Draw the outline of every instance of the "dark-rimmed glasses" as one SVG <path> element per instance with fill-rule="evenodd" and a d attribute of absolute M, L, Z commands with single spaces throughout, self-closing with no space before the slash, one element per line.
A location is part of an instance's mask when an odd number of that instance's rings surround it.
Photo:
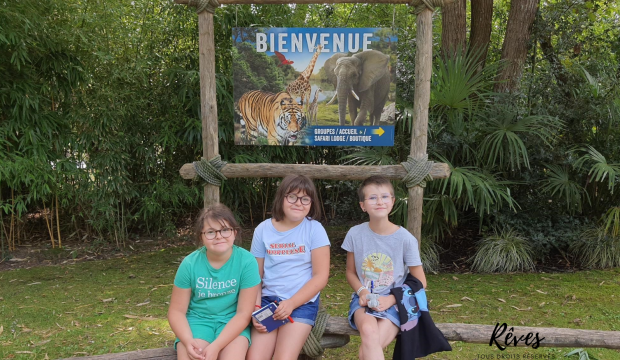
<path fill-rule="evenodd" d="M 379 199 L 380 198 L 382 201 L 382 203 L 386 203 L 390 201 L 394 198 L 394 196 L 386 194 L 379 196 L 373 195 L 372 195 L 365 199 L 370 205 L 376 205 Z"/>
<path fill-rule="evenodd" d="M 224 229 L 216 230 L 209 230 L 201 233 L 205 236 L 206 239 L 211 240 L 216 238 L 218 231 L 223 238 L 227 238 L 231 236 L 233 232 L 233 228 L 222 228 Z"/>
<path fill-rule="evenodd" d="M 291 193 L 286 195 L 286 200 L 291 204 L 295 204 L 299 198 L 302 205 L 307 205 L 311 204 L 312 200 L 311 197 L 307 196 L 299 196 L 295 194 Z"/>

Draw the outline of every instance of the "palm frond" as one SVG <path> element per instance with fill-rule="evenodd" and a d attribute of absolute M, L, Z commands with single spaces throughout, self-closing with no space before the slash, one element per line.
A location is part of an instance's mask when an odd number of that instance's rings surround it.
<path fill-rule="evenodd" d="M 392 155 L 390 153 L 392 148 L 386 147 L 373 147 L 371 148 L 365 147 L 363 148 L 355 148 L 354 152 L 350 154 L 342 156 L 340 159 L 345 161 L 344 164 L 355 165 L 394 165 L 396 162 Z"/>
<path fill-rule="evenodd" d="M 583 73 L 584 79 L 587 81 L 589 88 L 591 95 L 596 98 L 601 94 L 601 87 L 597 79 L 590 74 L 583 66 L 580 66 L 581 69 Z"/>
<path fill-rule="evenodd" d="M 494 83 L 494 77 L 502 63 L 496 62 L 481 69 L 480 64 L 481 51 L 469 51 L 465 52 L 457 51 L 449 56 L 437 58 L 432 80 L 430 105 L 433 113 L 438 119 L 444 119 L 452 133 L 457 136 L 463 133 L 466 128 L 465 124 L 490 103 L 486 100 L 496 94 L 491 91 Z"/>
<path fill-rule="evenodd" d="M 431 94 L 431 107 L 438 106 L 453 109 L 468 110 L 474 110 L 481 103 L 480 101 L 493 94 L 489 90 L 494 82 L 493 79 L 501 63 L 498 62 L 488 65 L 480 70 L 479 63 L 481 52 L 477 51 L 462 52 L 458 51 L 447 57 L 439 57 L 434 70 L 433 86 Z"/>
<path fill-rule="evenodd" d="M 477 168 L 473 167 L 454 167 L 449 160 L 444 157 L 437 154 L 437 158 L 441 161 L 449 165 L 451 169 L 451 176 L 446 179 L 442 179 L 431 183 L 432 188 L 437 187 L 437 191 L 452 198 L 457 208 L 466 209 L 471 207 L 479 214 L 481 221 L 485 215 L 506 205 L 514 211 L 518 205 L 512 197 L 508 186 L 516 184 L 515 182 L 504 181 L 497 179 L 494 175 L 481 171 Z"/>
<path fill-rule="evenodd" d="M 548 193 L 552 197 L 556 195 L 560 198 L 563 198 L 566 203 L 567 210 L 572 214 L 582 211 L 583 195 L 589 201 L 588 195 L 585 191 L 585 189 L 576 182 L 570 179 L 570 176 L 566 168 L 556 165 L 546 165 L 547 169 L 547 179 L 543 180 L 543 185 L 540 190 L 544 193 Z"/>
<path fill-rule="evenodd" d="M 585 152 L 585 154 L 576 161 L 574 166 L 578 169 L 583 169 L 588 164 L 592 164 L 587 175 L 591 175 L 595 182 L 603 182 L 607 177 L 608 187 L 612 194 L 617 180 L 620 175 L 620 165 L 616 164 L 609 164 L 605 156 L 603 155 L 593 147 L 589 145 L 576 150 Z"/>
<path fill-rule="evenodd" d="M 528 169 L 530 166 L 528 152 L 524 141 L 522 137 L 529 135 L 534 136 L 543 141 L 546 145 L 551 147 L 559 131 L 565 125 L 562 121 L 555 117 L 542 115 L 530 116 L 519 119 L 516 113 L 509 110 L 504 110 L 491 116 L 488 120 L 486 129 L 482 129 L 488 133 L 480 146 L 480 151 L 484 159 L 487 166 L 497 166 L 501 169 L 511 168 L 510 170 L 520 169 L 522 164 Z"/>

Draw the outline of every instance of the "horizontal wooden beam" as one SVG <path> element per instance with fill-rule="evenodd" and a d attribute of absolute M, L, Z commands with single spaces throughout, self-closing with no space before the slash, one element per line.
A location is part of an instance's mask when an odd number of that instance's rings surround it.
<path fill-rule="evenodd" d="M 513 336 L 518 338 L 522 335 L 526 336 L 530 333 L 534 334 L 538 333 L 539 339 L 545 338 L 539 344 L 543 347 L 597 348 L 620 349 L 620 331 L 605 331 L 559 328 L 531 327 L 514 327 Z M 490 325 L 485 325 L 454 323 L 437 323 L 437 327 L 449 341 L 461 341 L 467 343 L 488 344 L 496 326 Z M 321 340 L 321 345 L 325 348 L 335 348 L 343 346 L 348 343 L 350 335 L 359 335 L 358 331 L 354 330 L 350 327 L 346 318 L 342 317 L 329 317 L 324 334 Z M 85 357 L 79 359 L 99 360 L 176 360 L 176 351 L 172 348 L 160 348 L 135 351 L 123 353 L 116 353 Z M 523 340 L 517 346 L 527 346 Z M 501 346 L 505 346 L 502 340 L 498 340 Z M 506 332 L 504 332 L 502 339 L 506 336 Z"/>
<path fill-rule="evenodd" d="M 229 178 L 265 177 L 269 178 L 276 177 L 284 177 L 290 174 L 298 174 L 305 175 L 311 178 L 318 179 L 355 180 L 362 180 L 372 175 L 381 175 L 391 179 L 402 179 L 406 174 L 406 170 L 400 165 L 365 166 L 349 165 L 317 165 L 295 164 L 275 164 L 271 163 L 253 164 L 237 164 L 229 163 L 221 169 L 222 174 Z M 431 170 L 431 176 L 435 179 L 440 179 L 449 177 L 450 173 L 449 165 L 444 163 L 435 163 Z M 192 179 L 196 177 L 196 172 L 192 163 L 188 163 L 183 165 L 179 171 L 181 176 L 185 179 Z"/>
<path fill-rule="evenodd" d="M 264 4 L 324 4 L 347 3 L 378 3 L 401 4 L 409 4 L 413 1 L 409 0 L 295 0 L 291 1 L 283 0 L 218 0 L 219 3 L 223 5 L 228 4 L 255 4 L 259 5 Z M 178 4 L 188 4 L 189 0 L 174 0 Z"/>
<path fill-rule="evenodd" d="M 79 357 L 80 360 L 177 360 L 176 350 L 170 346 L 169 348 L 148 349 L 122 353 L 115 353 L 91 356 L 83 357 Z M 322 348 L 337 348 L 345 346 L 349 341 L 350 339 L 348 335 L 340 334 L 342 335 L 331 335 L 322 337 L 320 342 Z M 68 358 L 60 360 L 74 360 L 77 358 Z"/>
<path fill-rule="evenodd" d="M 534 334 L 538 333 L 540 339 L 545 338 L 539 343 L 543 347 L 576 347 L 620 349 L 620 331 L 605 331 L 559 328 L 530 327 L 514 326 L 513 336 L 518 339 L 521 335 L 527 336 L 528 332 Z M 495 328 L 495 325 L 485 325 L 454 323 L 439 323 L 435 325 L 444 335 L 449 341 L 461 341 L 467 343 L 488 344 Z M 326 326 L 325 334 L 336 334 L 359 335 L 358 331 L 354 330 L 350 327 L 346 318 L 340 317 L 330 317 Z M 504 347 L 503 341 L 508 331 L 506 331 L 498 342 Z M 527 346 L 524 341 L 520 341 L 517 346 Z"/>

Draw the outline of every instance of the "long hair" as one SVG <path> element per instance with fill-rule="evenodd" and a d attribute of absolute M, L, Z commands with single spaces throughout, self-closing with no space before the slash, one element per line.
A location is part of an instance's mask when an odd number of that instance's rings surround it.
<path fill-rule="evenodd" d="M 312 199 L 309 212 L 307 218 L 320 221 L 321 217 L 321 208 L 319 202 L 318 194 L 314 184 L 311 179 L 304 175 L 287 175 L 282 181 L 277 190 L 272 207 L 272 217 L 277 221 L 281 221 L 284 219 L 283 202 L 285 199 L 286 195 L 293 192 L 302 191 Z"/>
<path fill-rule="evenodd" d="M 228 226 L 237 232 L 235 236 L 235 244 L 241 244 L 240 227 L 231 210 L 226 206 L 220 203 L 217 203 L 201 210 L 194 224 L 194 234 L 195 240 L 198 246 L 203 245 L 202 236 L 202 232 L 205 224 L 208 220 L 220 223 L 221 227 Z"/>

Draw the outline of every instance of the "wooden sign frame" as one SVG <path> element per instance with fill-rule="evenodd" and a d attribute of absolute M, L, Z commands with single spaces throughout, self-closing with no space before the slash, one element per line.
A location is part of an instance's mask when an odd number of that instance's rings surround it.
<path fill-rule="evenodd" d="M 415 60 L 415 89 L 410 154 L 415 159 L 424 159 L 427 155 L 428 108 L 430 100 L 430 82 L 432 66 L 432 22 L 433 6 L 439 6 L 442 2 L 437 0 L 297 0 L 292 2 L 297 4 L 350 3 L 379 3 L 408 4 L 415 7 L 417 16 L 417 46 Z M 175 0 L 176 3 L 196 7 L 198 14 L 199 40 L 199 62 L 203 158 L 212 159 L 219 155 L 218 146 L 218 122 L 216 98 L 214 26 L 214 9 L 221 4 L 291 4 L 286 0 Z M 383 166 L 362 166 L 287 164 L 269 164 L 227 164 L 221 170 L 226 177 L 281 177 L 291 174 L 303 174 L 316 179 L 360 180 L 372 175 L 384 175 L 391 179 L 402 179 L 407 172 L 401 165 Z M 407 229 L 421 242 L 422 209 L 424 188 L 417 185 L 408 189 Z M 219 201 L 219 187 L 207 184 L 204 189 L 204 207 Z M 447 178 L 451 174 L 448 164 L 434 163 L 431 174 L 434 179 Z M 191 179 L 197 176 L 192 164 L 185 164 L 180 170 L 181 177 Z M 443 1 L 444 5 L 452 0 Z"/>

